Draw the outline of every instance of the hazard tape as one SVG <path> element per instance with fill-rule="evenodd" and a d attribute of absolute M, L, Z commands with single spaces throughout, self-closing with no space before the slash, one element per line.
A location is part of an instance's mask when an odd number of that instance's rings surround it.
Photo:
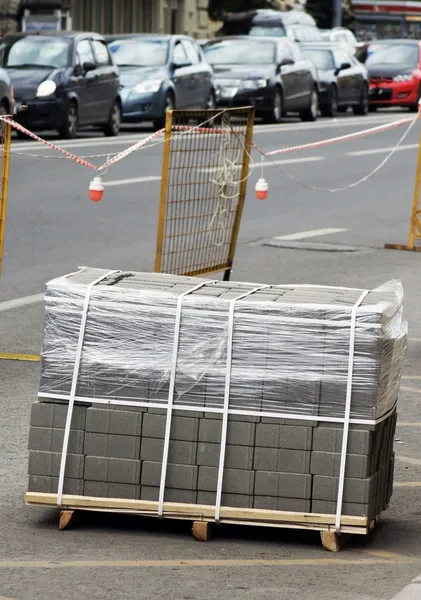
<path fill-rule="evenodd" d="M 164 129 L 159 130 L 147 137 L 137 142 L 123 151 L 114 155 L 112 158 L 99 167 L 56 145 L 43 139 L 9 117 L 4 116 L 0 116 L 0 120 L 10 125 L 15 129 L 22 132 L 31 138 L 62 154 L 76 163 L 98 172 L 103 172 L 116 163 L 145 146 L 164 133 Z M 318 148 L 345 141 L 349 141 L 361 138 L 370 135 L 386 131 L 409 124 L 421 118 L 421 110 L 415 117 L 402 119 L 357 132 L 331 138 L 319 141 L 286 148 L 277 149 L 269 152 L 264 152 L 254 141 L 251 146 L 262 155 L 269 156 L 296 152 Z M 201 126 L 189 126 L 178 125 L 173 127 L 173 130 L 178 131 L 203 133 L 212 134 L 227 134 L 227 130 L 218 128 L 208 128 Z M 242 133 L 241 130 L 229 130 L 229 134 L 236 135 Z"/>

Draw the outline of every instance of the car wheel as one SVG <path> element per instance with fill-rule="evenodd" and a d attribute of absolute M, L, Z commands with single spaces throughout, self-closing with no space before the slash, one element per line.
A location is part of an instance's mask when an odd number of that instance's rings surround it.
<path fill-rule="evenodd" d="M 166 113 L 171 110 L 175 110 L 175 100 L 173 94 L 170 92 L 168 92 L 165 97 L 164 106 L 164 111 L 163 116 L 159 119 L 154 120 L 154 128 L 157 130 L 165 128 L 166 117 Z"/>
<path fill-rule="evenodd" d="M 361 91 L 360 101 L 358 105 L 353 106 L 353 111 L 355 115 L 365 115 L 368 113 L 369 107 L 369 96 L 368 89 L 366 85 L 364 85 L 362 90 Z"/>
<path fill-rule="evenodd" d="M 300 112 L 300 117 L 302 121 L 308 122 L 312 122 L 317 120 L 319 107 L 318 104 L 318 95 L 316 89 L 313 89 L 311 94 L 310 103 L 309 107 L 305 110 Z"/>
<path fill-rule="evenodd" d="M 0 116 L 5 116 L 9 114 L 8 106 L 6 103 L 6 101 L 2 101 L 0 104 Z M 3 140 L 5 132 L 5 125 L 2 121 L 0 124 L 0 136 L 2 140 Z"/>
<path fill-rule="evenodd" d="M 64 115 L 63 124 L 59 130 L 59 135 L 64 138 L 69 139 L 75 138 L 77 134 L 78 124 L 78 109 L 77 105 L 74 101 L 70 101 L 68 105 Z"/>
<path fill-rule="evenodd" d="M 376 112 L 378 107 L 374 105 L 369 105 L 369 112 Z"/>
<path fill-rule="evenodd" d="M 338 95 L 336 87 L 332 86 L 329 91 L 328 104 L 321 108 L 321 112 L 322 116 L 329 117 L 334 117 L 338 110 Z"/>
<path fill-rule="evenodd" d="M 216 107 L 216 103 L 215 94 L 213 90 L 211 90 L 207 99 L 206 105 L 206 109 L 210 110 L 214 110 Z"/>
<path fill-rule="evenodd" d="M 263 118 L 265 123 L 269 123 L 274 124 L 280 123 L 282 121 L 283 111 L 283 100 L 282 91 L 278 88 L 276 88 L 273 95 L 272 104 L 271 110 L 264 114 Z"/>
<path fill-rule="evenodd" d="M 348 106 L 338 106 L 337 112 L 340 113 L 346 113 L 348 109 Z"/>
<path fill-rule="evenodd" d="M 105 135 L 109 137 L 114 137 L 118 135 L 120 131 L 122 118 L 122 112 L 120 102 L 116 101 L 113 106 L 110 114 L 109 119 L 103 129 Z"/>

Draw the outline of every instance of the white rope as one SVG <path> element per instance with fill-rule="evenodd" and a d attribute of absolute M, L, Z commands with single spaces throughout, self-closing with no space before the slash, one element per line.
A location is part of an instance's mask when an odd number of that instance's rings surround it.
<path fill-rule="evenodd" d="M 177 364 L 182 310 L 182 305 L 184 297 L 190 294 L 208 284 L 216 283 L 216 280 L 202 282 L 189 290 L 183 293 L 178 297 L 177 301 L 173 349 L 170 377 L 166 422 L 162 463 L 158 505 L 158 516 L 162 518 L 163 512 L 163 508 L 167 468 L 172 418 Z"/>
<path fill-rule="evenodd" d="M 338 488 L 337 503 L 335 523 L 335 527 L 336 533 L 340 534 L 343 497 L 344 488 L 348 438 L 350 421 L 352 390 L 353 376 L 355 343 L 356 323 L 357 313 L 358 309 L 368 294 L 370 290 L 365 290 L 354 305 L 351 313 L 350 330 L 349 353 L 346 394 L 345 406 L 344 425 L 342 441 L 341 455 Z"/>
<path fill-rule="evenodd" d="M 73 410 L 75 399 L 83 347 L 84 338 L 91 295 L 93 287 L 109 276 L 120 271 L 113 270 L 107 272 L 93 281 L 87 287 L 84 302 L 77 346 L 69 400 L 64 433 L 62 452 L 60 466 L 58 486 L 57 497 L 57 505 L 60 507 L 62 503 L 63 490 L 67 457 L 69 440 Z"/>
<path fill-rule="evenodd" d="M 255 288 L 245 293 L 230 301 L 228 317 L 227 340 L 227 355 L 223 411 L 222 414 L 222 422 L 220 452 L 215 507 L 215 520 L 218 524 L 220 520 L 220 513 L 222 493 L 223 480 L 225 460 L 228 419 L 231 381 L 232 361 L 233 338 L 234 328 L 234 320 L 235 306 L 237 301 L 250 295 L 261 289 L 271 288 L 272 286 L 268 285 L 264 285 Z"/>

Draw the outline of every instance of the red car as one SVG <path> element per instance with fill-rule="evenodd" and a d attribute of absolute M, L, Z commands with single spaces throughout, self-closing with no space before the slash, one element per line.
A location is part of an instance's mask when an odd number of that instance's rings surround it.
<path fill-rule="evenodd" d="M 365 48 L 366 56 L 360 56 L 360 60 L 365 58 L 365 64 L 368 70 L 369 80 L 369 90 L 370 110 L 374 110 L 378 107 L 387 106 L 395 106 L 406 107 L 414 111 L 418 111 L 418 103 L 421 98 L 421 42 L 417 40 L 402 39 L 374 41 Z"/>

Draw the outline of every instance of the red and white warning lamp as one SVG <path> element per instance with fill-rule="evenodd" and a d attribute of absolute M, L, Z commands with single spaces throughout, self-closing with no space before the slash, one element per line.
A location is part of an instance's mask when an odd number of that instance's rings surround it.
<path fill-rule="evenodd" d="M 255 186 L 256 198 L 259 200 L 266 200 L 268 196 L 268 184 L 264 177 L 260 177 Z"/>
<path fill-rule="evenodd" d="M 91 182 L 89 188 L 89 198 L 94 202 L 98 202 L 102 200 L 103 196 L 104 189 L 104 185 L 100 176 L 96 176 Z"/>

